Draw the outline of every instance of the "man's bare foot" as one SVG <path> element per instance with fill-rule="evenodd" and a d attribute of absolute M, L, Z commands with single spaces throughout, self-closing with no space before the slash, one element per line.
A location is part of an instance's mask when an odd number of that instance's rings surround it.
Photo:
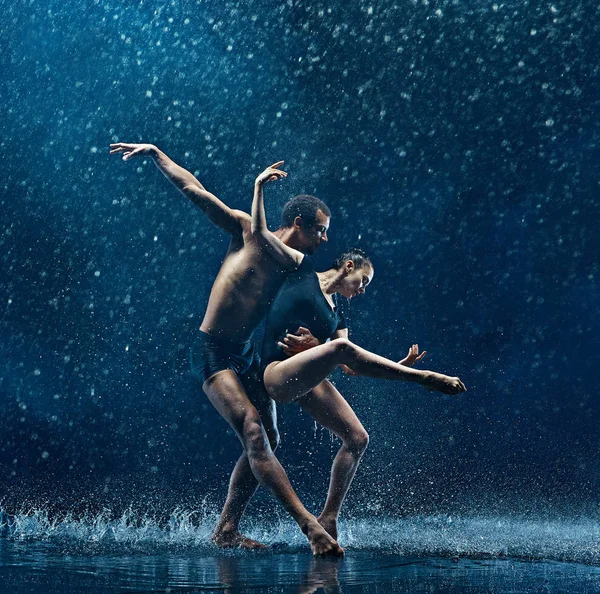
<path fill-rule="evenodd" d="M 331 537 L 337 541 L 338 537 L 337 518 L 332 518 L 321 515 L 316 519 L 319 523 L 326 531 Z"/>
<path fill-rule="evenodd" d="M 306 535 L 309 541 L 312 552 L 314 556 L 323 556 L 344 557 L 344 551 L 339 545 L 325 530 L 317 521 L 307 526 Z"/>
<path fill-rule="evenodd" d="M 257 549 L 264 549 L 268 548 L 267 546 L 243 535 L 237 531 L 222 531 L 214 533 L 211 539 L 219 548 L 241 548 L 254 550 Z"/>

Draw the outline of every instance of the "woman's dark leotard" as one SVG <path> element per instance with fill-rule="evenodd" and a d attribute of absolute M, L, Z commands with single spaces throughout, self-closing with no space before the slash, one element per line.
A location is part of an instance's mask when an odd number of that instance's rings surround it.
<path fill-rule="evenodd" d="M 336 308 L 332 308 L 323 293 L 311 257 L 305 256 L 298 269 L 291 273 L 281 287 L 272 304 L 267 316 L 261 356 L 263 368 L 273 361 L 280 361 L 287 358 L 277 343 L 283 339 L 287 333 L 295 333 L 299 326 L 307 327 L 314 336 L 322 342 L 329 338 L 336 330 L 347 328 L 343 317 Z"/>

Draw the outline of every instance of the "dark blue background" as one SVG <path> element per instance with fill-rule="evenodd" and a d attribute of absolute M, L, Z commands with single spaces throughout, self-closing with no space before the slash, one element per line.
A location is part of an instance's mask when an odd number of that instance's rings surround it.
<path fill-rule="evenodd" d="M 2 167 L 0 245 L 0 491 L 5 505 L 134 506 L 147 510 L 221 501 L 239 445 L 187 374 L 187 356 L 228 241 L 146 161 L 123 162 L 107 154 L 110 141 L 153 141 L 230 205 L 249 210 L 253 178 L 268 164 L 284 158 L 290 178 L 267 189 L 267 206 L 272 229 L 284 202 L 298 192 L 315 193 L 330 205 L 333 215 L 329 244 L 316 257 L 324 270 L 341 250 L 357 243 L 372 255 L 376 270 L 372 289 L 351 304 L 352 337 L 363 346 L 398 360 L 414 341 L 428 351 L 426 367 L 461 376 L 470 390 L 458 399 L 433 395 L 411 385 L 341 377 L 335 380 L 371 433 L 371 444 L 351 493 L 350 510 L 362 514 L 491 509 L 593 509 L 600 483 L 598 414 L 599 137 L 599 30 L 596 2 L 381 1 L 376 3 L 264 2 L 3 1 L 0 55 L 0 162 Z M 284 443 L 279 455 L 303 499 L 313 507 L 324 499 L 329 465 L 337 446 L 292 405 L 281 411 Z"/>

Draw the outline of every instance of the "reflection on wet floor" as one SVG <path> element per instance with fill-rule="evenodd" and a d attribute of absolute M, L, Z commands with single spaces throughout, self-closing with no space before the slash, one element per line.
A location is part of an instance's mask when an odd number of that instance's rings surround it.
<path fill-rule="evenodd" d="M 316 592 L 365 594 L 370 593 L 409 592 L 489 593 L 572 592 L 591 594 L 600 591 L 600 567 L 595 565 L 511 559 L 420 558 L 361 551 L 350 551 L 344 560 L 314 559 L 308 553 L 286 552 L 200 552 L 148 551 L 144 553 L 91 555 L 85 552 L 64 551 L 54 544 L 28 541 L 14 542 L 0 538 L 0 591 L 49 594 L 85 592 L 91 594 L 108 593 L 168 592 L 281 593 L 307 594 Z"/>

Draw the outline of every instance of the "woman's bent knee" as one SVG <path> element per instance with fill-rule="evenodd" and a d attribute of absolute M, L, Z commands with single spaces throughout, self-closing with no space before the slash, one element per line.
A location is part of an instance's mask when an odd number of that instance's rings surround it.
<path fill-rule="evenodd" d="M 346 445 L 355 455 L 359 457 L 363 455 L 367 448 L 369 443 L 369 436 L 366 430 L 362 429 L 354 432 L 350 435 Z"/>

